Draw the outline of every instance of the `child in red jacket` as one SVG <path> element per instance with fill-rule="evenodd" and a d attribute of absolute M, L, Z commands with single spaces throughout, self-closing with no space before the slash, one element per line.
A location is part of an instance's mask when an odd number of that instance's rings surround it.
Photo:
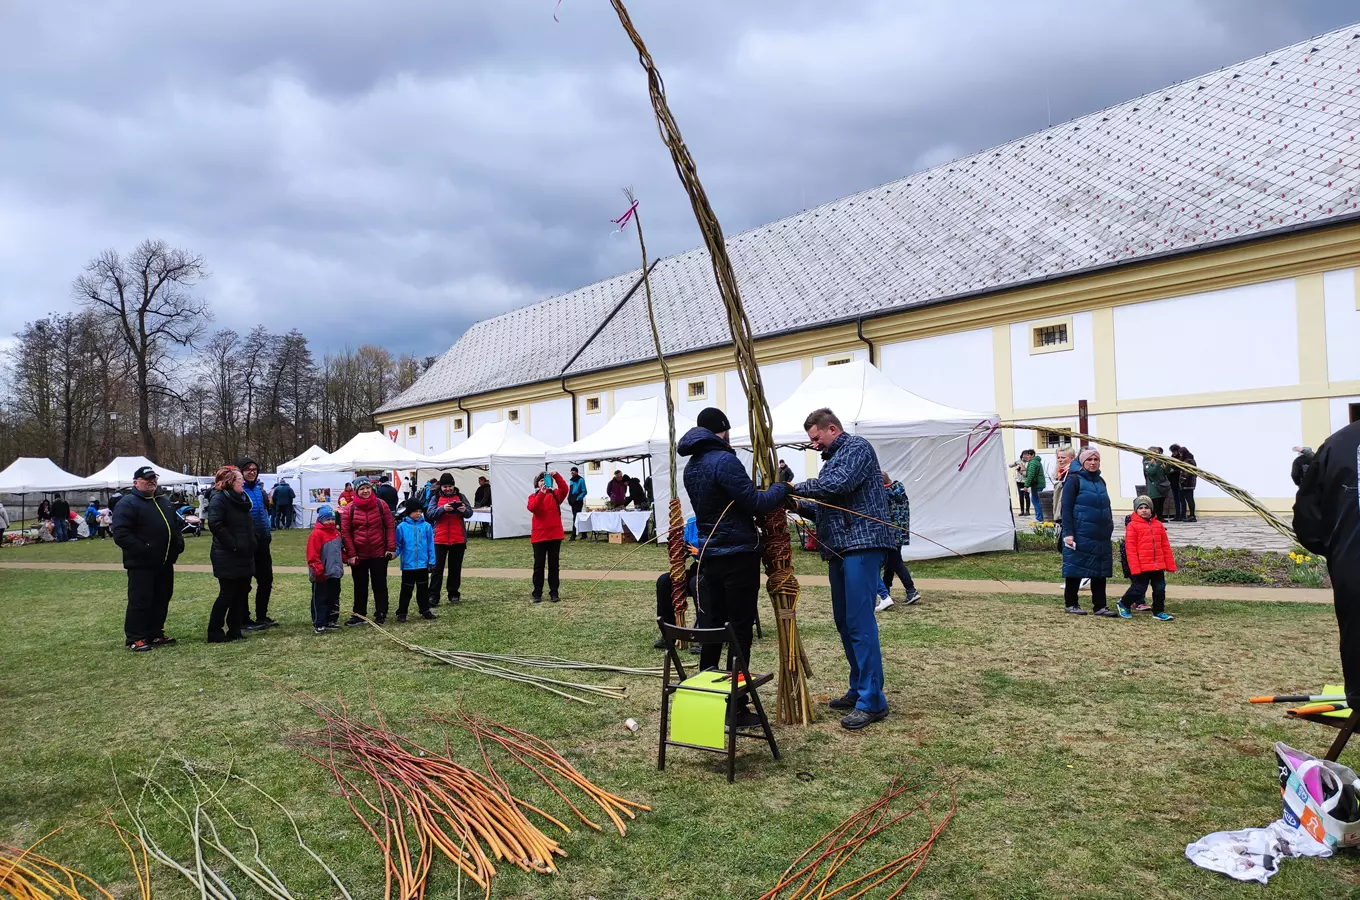
<path fill-rule="evenodd" d="M 1151 498 L 1140 495 L 1135 502 L 1135 513 L 1126 524 L 1125 547 L 1131 580 L 1130 587 L 1117 603 L 1119 615 L 1123 618 L 1131 618 L 1133 609 L 1141 607 L 1150 583 L 1153 595 L 1152 616 L 1160 621 L 1171 621 L 1174 617 L 1164 610 L 1166 590 L 1165 573 L 1177 570 L 1166 530 L 1162 522 L 1154 517 Z"/>
<path fill-rule="evenodd" d="M 534 484 L 534 492 L 528 497 L 527 508 L 532 517 L 531 532 L 531 544 L 534 554 L 532 602 L 537 603 L 542 602 L 545 562 L 551 602 L 559 602 L 559 554 L 565 532 L 562 523 L 560 507 L 568 492 L 568 485 L 559 473 L 539 473 Z"/>
<path fill-rule="evenodd" d="M 312 589 L 311 611 L 315 633 L 320 634 L 339 628 L 341 580 L 343 575 L 343 549 L 341 536 L 335 522 L 335 516 L 330 506 L 324 504 L 317 510 L 316 521 L 307 543 L 306 557 Z"/>

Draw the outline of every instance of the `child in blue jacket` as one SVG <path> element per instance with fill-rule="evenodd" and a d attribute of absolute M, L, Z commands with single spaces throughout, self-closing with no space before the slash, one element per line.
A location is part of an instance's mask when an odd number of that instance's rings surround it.
<path fill-rule="evenodd" d="M 400 558 L 402 582 L 397 615 L 397 623 L 406 623 L 410 599 L 414 589 L 420 615 L 423 619 L 432 620 L 438 618 L 431 610 L 429 599 L 429 573 L 435 564 L 434 531 L 430 523 L 424 519 L 424 510 L 418 498 L 413 498 L 406 503 L 406 515 L 396 527 L 395 540 L 396 553 Z"/>

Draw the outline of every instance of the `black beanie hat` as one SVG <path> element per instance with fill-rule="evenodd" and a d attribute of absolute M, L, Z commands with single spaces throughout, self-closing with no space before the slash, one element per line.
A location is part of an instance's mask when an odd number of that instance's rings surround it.
<path fill-rule="evenodd" d="M 248 456 L 243 455 L 238 460 L 236 465 L 239 470 L 244 471 L 248 466 L 253 464 L 258 465 L 254 459 Z"/>
<path fill-rule="evenodd" d="M 449 485 L 455 485 L 455 481 L 453 477 L 450 473 L 446 472 L 440 475 L 438 483 L 440 486 Z"/>
<path fill-rule="evenodd" d="M 697 425 L 718 434 L 729 431 L 731 426 L 725 414 L 715 407 L 707 407 L 700 412 L 696 420 Z"/>

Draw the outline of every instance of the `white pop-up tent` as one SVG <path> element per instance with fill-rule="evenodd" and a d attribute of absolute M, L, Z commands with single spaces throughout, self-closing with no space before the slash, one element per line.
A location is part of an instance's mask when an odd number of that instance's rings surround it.
<path fill-rule="evenodd" d="M 654 509 L 663 511 L 660 521 L 664 525 L 672 491 L 669 473 L 669 429 L 666 406 L 663 398 L 654 397 L 622 403 L 608 422 L 586 437 L 545 454 L 549 464 L 558 463 L 581 464 L 593 461 L 628 462 L 637 459 L 649 460 L 650 472 L 653 482 Z M 694 421 L 676 414 L 677 439 L 695 425 Z M 688 496 L 682 489 L 679 493 L 685 517 L 692 514 Z"/>
<path fill-rule="evenodd" d="M 360 433 L 334 452 L 300 464 L 299 471 L 304 474 L 311 473 L 356 471 L 361 470 L 413 470 L 427 463 L 427 458 L 397 444 L 381 431 Z"/>
<path fill-rule="evenodd" d="M 834 411 L 848 432 L 861 435 L 874 445 L 881 467 L 905 486 L 911 503 L 911 543 L 902 554 L 908 559 L 922 559 L 1014 548 L 1014 531 L 1003 443 L 996 428 L 999 419 L 995 413 L 960 410 L 925 399 L 902 388 L 868 362 L 858 361 L 816 368 L 785 402 L 770 410 L 776 444 L 802 447 L 809 442 L 802 425 L 809 413 L 824 406 Z M 749 426 L 733 427 L 732 445 L 750 448 Z"/>
<path fill-rule="evenodd" d="M 105 489 L 110 490 L 131 487 L 134 482 L 134 473 L 143 466 L 151 466 L 158 474 L 158 482 L 161 487 L 188 485 L 197 485 L 198 477 L 182 473 L 154 464 L 144 456 L 127 456 L 116 458 L 102 469 L 94 473 L 83 481 L 79 488 L 98 490 Z"/>
<path fill-rule="evenodd" d="M 475 493 L 475 479 L 485 473 L 492 484 L 493 497 L 492 531 L 495 538 L 523 537 L 531 533 L 531 516 L 527 509 L 527 501 L 538 473 L 544 471 L 545 454 L 553 448 L 528 434 L 520 425 L 504 421 L 483 424 L 465 441 L 445 452 L 426 458 L 418 477 L 418 483 L 444 470 L 452 473 L 461 490 L 470 497 Z"/>
<path fill-rule="evenodd" d="M 0 473 L 0 494 L 20 494 L 57 492 L 82 489 L 88 487 L 87 480 L 65 471 L 47 458 L 32 458 L 20 457 Z"/>
<path fill-rule="evenodd" d="M 301 468 L 304 464 L 316 461 L 328 456 L 327 451 L 315 444 L 297 456 L 283 463 L 276 467 L 276 474 L 280 476 L 291 476 L 300 474 Z"/>

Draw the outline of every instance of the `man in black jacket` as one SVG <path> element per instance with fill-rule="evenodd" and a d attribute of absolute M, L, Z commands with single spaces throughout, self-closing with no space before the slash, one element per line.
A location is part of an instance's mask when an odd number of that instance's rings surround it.
<path fill-rule="evenodd" d="M 1347 696 L 1353 704 L 1360 703 L 1360 489 L 1357 485 L 1357 471 L 1360 467 L 1360 422 L 1351 424 L 1332 435 L 1319 447 L 1303 478 L 1296 499 L 1293 524 L 1298 540 L 1308 551 L 1325 557 L 1333 586 L 1334 603 L 1340 634 L 1340 652 Z"/>
<path fill-rule="evenodd" d="M 758 490 L 728 442 L 730 425 L 723 411 L 709 407 L 700 412 L 696 427 L 688 431 L 677 444 L 678 455 L 689 457 L 682 477 L 696 517 L 700 556 L 696 628 L 720 627 L 730 621 L 744 655 L 749 659 L 760 588 L 761 541 L 755 520 L 784 505 L 788 486 L 780 482 L 763 491 Z M 721 644 L 705 644 L 701 650 L 700 669 L 717 668 L 721 655 Z"/>
<path fill-rule="evenodd" d="M 479 484 L 475 491 L 474 500 L 474 508 L 479 509 L 484 509 L 492 506 L 492 497 L 491 486 L 486 476 L 480 476 L 478 480 Z"/>
<path fill-rule="evenodd" d="M 400 499 L 396 490 L 391 484 L 389 475 L 384 474 L 380 476 L 379 485 L 375 490 L 376 496 L 382 501 L 386 503 L 395 515 Z"/>
<path fill-rule="evenodd" d="M 124 496 L 113 512 L 112 532 L 115 543 L 123 550 L 123 563 L 128 579 L 128 604 L 125 616 L 125 641 L 130 650 L 141 653 L 176 641 L 165 633 L 164 628 L 174 588 L 174 564 L 184 547 L 183 536 L 176 525 L 177 516 L 165 498 L 156 496 L 158 475 L 153 467 L 143 465 L 134 474 L 135 489 Z"/>
<path fill-rule="evenodd" d="M 50 510 L 54 524 L 55 539 L 59 542 L 65 542 L 74 532 L 70 519 L 70 505 L 64 498 L 62 494 L 55 494 Z"/>

